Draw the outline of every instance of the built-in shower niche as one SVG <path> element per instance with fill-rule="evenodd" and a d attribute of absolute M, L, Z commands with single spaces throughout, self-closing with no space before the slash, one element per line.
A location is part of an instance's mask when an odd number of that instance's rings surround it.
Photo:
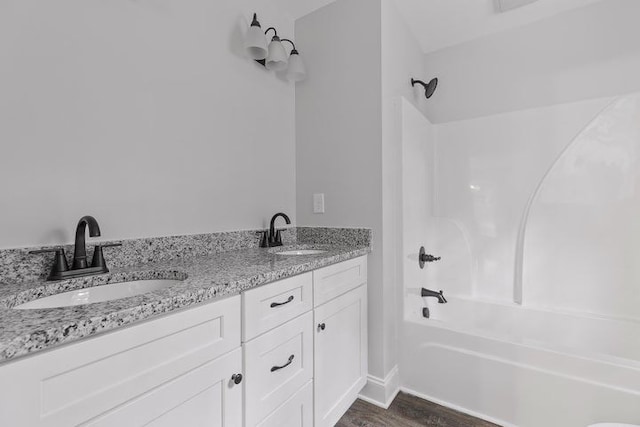
<path fill-rule="evenodd" d="M 562 154 L 546 175 L 533 199 L 525 224 L 522 251 L 522 300 L 525 305 L 539 306 L 623 318 L 640 319 L 640 200 L 640 93 L 618 99 L 605 108 L 574 140 Z"/>

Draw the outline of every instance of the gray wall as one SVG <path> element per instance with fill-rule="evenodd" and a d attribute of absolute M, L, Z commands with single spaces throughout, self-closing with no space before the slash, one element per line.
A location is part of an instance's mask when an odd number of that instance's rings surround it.
<path fill-rule="evenodd" d="M 254 7 L 265 25 L 276 25 L 283 36 L 293 36 L 293 23 L 264 1 L 250 0 L 155 2 L 107 2 L 70 0 L 27 2 L 13 0 L 0 5 L 0 212 L 0 248 L 69 242 L 76 222 L 84 213 L 97 216 L 106 238 L 144 237 L 262 227 L 274 212 L 283 211 L 295 215 L 295 159 L 294 86 L 279 79 L 243 56 L 242 40 Z"/>
<path fill-rule="evenodd" d="M 382 244 L 381 73 L 380 2 L 368 0 L 339 0 L 296 21 L 296 40 L 303 47 L 310 77 L 296 88 L 296 136 L 297 222 L 299 226 L 360 226 L 373 228 L 373 252 L 369 258 L 369 311 L 370 371 L 380 375 L 383 371 L 382 348 L 384 343 L 382 331 Z M 312 193 L 325 193 L 326 214 L 312 214 Z"/>

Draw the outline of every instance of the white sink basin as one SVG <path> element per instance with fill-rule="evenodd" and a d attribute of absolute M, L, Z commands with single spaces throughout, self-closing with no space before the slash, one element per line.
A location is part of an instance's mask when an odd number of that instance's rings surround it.
<path fill-rule="evenodd" d="M 108 301 L 125 298 L 167 288 L 180 283 L 180 280 L 141 280 L 139 281 L 134 281 L 110 284 L 75 290 L 57 294 L 41 298 L 13 307 L 15 309 L 38 309 L 73 306 Z"/>
<path fill-rule="evenodd" d="M 290 256 L 311 255 L 318 254 L 326 252 L 325 250 L 304 249 L 302 250 L 287 250 L 289 251 L 276 252 L 277 255 Z"/>

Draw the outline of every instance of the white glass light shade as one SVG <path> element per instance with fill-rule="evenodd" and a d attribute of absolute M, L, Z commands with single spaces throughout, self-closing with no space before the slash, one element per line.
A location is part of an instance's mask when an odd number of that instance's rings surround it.
<path fill-rule="evenodd" d="M 304 62 L 301 57 L 298 53 L 292 53 L 289 58 L 287 71 L 286 72 L 286 77 L 289 81 L 298 82 L 304 80 L 306 77 L 306 68 Z"/>
<path fill-rule="evenodd" d="M 249 57 L 255 60 L 262 60 L 266 58 L 268 54 L 267 38 L 266 37 L 260 26 L 252 25 L 249 29 L 246 35 L 245 42 L 245 49 L 248 53 Z"/>
<path fill-rule="evenodd" d="M 265 65 L 267 69 L 276 71 L 280 71 L 284 70 L 287 66 L 288 61 L 286 51 L 279 38 L 274 37 L 269 44 L 268 49 L 268 53 Z"/>

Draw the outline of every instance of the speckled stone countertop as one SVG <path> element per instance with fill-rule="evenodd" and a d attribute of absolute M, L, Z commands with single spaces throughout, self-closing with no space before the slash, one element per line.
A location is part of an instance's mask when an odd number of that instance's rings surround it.
<path fill-rule="evenodd" d="M 369 245 L 351 245 L 298 244 L 272 249 L 248 248 L 186 259 L 176 259 L 161 262 L 114 268 L 110 273 L 89 277 L 53 282 L 38 281 L 28 285 L 15 285 L 7 284 L 0 287 L 0 363 L 58 345 L 70 342 L 102 332 L 108 331 L 146 319 L 206 301 L 238 294 L 245 290 L 274 281 L 370 253 Z M 26 310 L 11 309 L 16 305 L 42 297 L 66 291 L 105 284 L 144 279 L 183 279 L 182 283 L 168 288 L 137 296 L 105 302 L 61 308 Z M 286 256 L 278 255 L 276 251 L 307 248 L 324 249 L 324 253 L 312 255 Z"/>

